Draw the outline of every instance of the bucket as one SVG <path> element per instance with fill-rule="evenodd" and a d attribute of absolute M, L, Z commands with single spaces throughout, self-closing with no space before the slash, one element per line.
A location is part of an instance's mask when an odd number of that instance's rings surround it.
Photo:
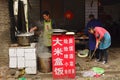
<path fill-rule="evenodd" d="M 48 54 L 44 54 L 38 57 L 38 66 L 39 64 L 38 68 L 39 66 L 39 71 L 45 73 L 53 71 L 52 70 L 52 58 L 50 53 Z"/>

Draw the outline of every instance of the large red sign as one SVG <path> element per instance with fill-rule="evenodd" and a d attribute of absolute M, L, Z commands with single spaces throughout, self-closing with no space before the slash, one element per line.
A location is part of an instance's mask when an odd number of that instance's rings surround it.
<path fill-rule="evenodd" d="M 75 73 L 76 75 L 75 68 L 75 45 L 74 36 L 72 35 L 52 35 L 52 66 L 53 74 L 53 78 L 75 78 Z"/>

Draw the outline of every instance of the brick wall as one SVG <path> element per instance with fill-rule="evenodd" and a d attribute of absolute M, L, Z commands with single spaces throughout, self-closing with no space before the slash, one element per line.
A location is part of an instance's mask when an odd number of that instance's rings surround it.
<path fill-rule="evenodd" d="M 6 0 L 0 0 L 0 66 L 3 64 L 7 63 L 8 61 L 7 62 L 8 58 L 8 50 L 9 46 L 8 48 L 10 41 L 10 34 L 9 29 L 10 27 L 9 22 L 10 24 L 9 16 L 8 5 L 8 1 Z"/>

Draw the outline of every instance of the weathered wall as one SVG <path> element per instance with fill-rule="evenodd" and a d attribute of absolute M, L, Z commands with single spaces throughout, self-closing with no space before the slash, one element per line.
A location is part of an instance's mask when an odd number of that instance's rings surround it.
<path fill-rule="evenodd" d="M 6 0 L 0 0 L 0 65 L 2 65 L 1 62 L 4 64 L 8 62 L 7 59 L 8 61 L 8 49 L 9 47 L 8 48 L 10 41 L 10 34 L 9 29 L 10 27 L 9 22 L 10 24 L 9 16 L 8 5 L 8 1 Z"/>

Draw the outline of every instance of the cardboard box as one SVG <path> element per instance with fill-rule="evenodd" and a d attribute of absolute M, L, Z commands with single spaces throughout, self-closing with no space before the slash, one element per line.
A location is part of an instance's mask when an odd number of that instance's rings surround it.
<path fill-rule="evenodd" d="M 23 57 L 17 57 L 18 62 L 18 66 L 16 66 L 20 69 L 25 67 L 25 58 Z"/>
<path fill-rule="evenodd" d="M 9 48 L 9 57 L 16 57 L 16 48 Z"/>
<path fill-rule="evenodd" d="M 37 67 L 37 60 L 25 60 L 25 67 Z"/>
<path fill-rule="evenodd" d="M 17 68 L 17 57 L 9 57 L 9 67 L 12 68 Z"/>
<path fill-rule="evenodd" d="M 26 67 L 25 70 L 26 74 L 36 74 L 37 72 L 37 68 L 35 67 Z"/>

